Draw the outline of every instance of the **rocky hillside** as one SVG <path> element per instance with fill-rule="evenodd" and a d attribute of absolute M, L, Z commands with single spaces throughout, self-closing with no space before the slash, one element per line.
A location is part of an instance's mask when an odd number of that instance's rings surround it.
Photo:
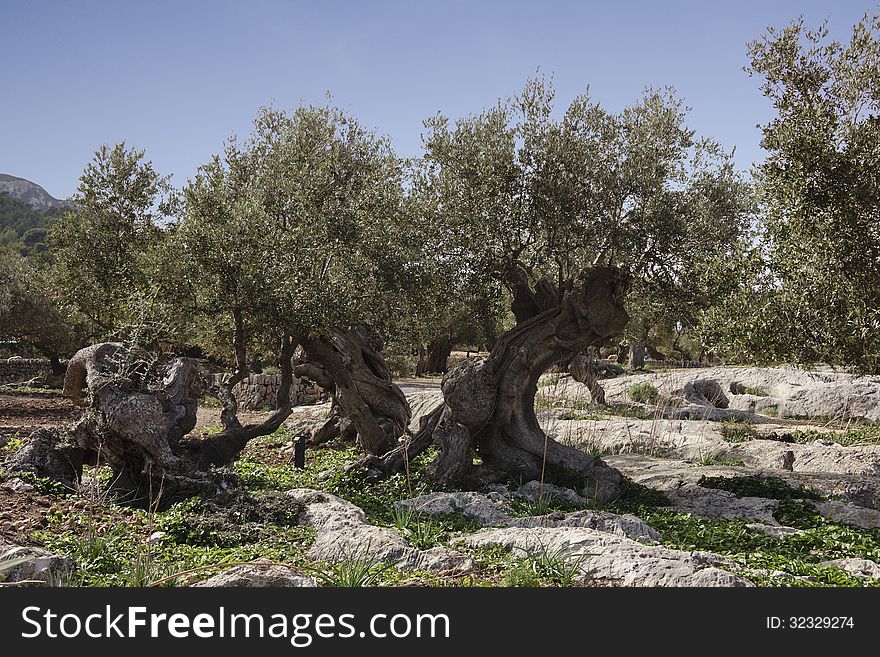
<path fill-rule="evenodd" d="M 25 202 L 39 210 L 44 211 L 56 208 L 65 208 L 71 206 L 68 201 L 57 199 L 53 197 L 41 186 L 28 180 L 5 174 L 0 174 L 0 193 L 6 192 L 15 199 Z"/>

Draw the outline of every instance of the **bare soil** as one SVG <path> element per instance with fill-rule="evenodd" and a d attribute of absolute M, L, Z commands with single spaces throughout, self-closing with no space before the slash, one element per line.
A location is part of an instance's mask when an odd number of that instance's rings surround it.
<path fill-rule="evenodd" d="M 0 397 L 0 445 L 17 434 L 21 437 L 25 437 L 38 428 L 57 425 L 72 421 L 78 416 L 78 410 L 70 401 L 58 395 L 38 395 L 11 393 L 2 393 Z"/>

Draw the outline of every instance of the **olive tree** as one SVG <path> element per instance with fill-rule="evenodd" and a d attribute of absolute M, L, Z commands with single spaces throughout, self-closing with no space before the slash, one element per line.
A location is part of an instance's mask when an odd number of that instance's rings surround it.
<path fill-rule="evenodd" d="M 171 210 L 168 179 L 158 174 L 143 152 L 120 143 L 112 147 L 101 145 L 83 171 L 77 191 L 71 198 L 75 207 L 52 224 L 50 231 L 50 244 L 57 278 L 66 300 L 93 323 L 95 335 L 108 334 L 131 319 L 129 303 L 133 292 L 149 290 L 152 271 L 147 262 L 162 235 L 160 225 Z"/>
<path fill-rule="evenodd" d="M 630 319 L 623 304 L 632 282 L 681 277 L 691 260 L 683 238 L 690 227 L 716 212 L 732 211 L 713 195 L 727 186 L 734 175 L 727 156 L 710 140 L 697 140 L 685 124 L 685 108 L 668 90 L 648 90 L 639 102 L 615 115 L 584 95 L 576 98 L 558 119 L 553 116 L 553 90 L 541 81 L 530 81 L 522 94 L 483 112 L 454 122 L 439 115 L 426 122 L 425 154 L 418 182 L 432 199 L 438 257 L 498 294 L 509 293 L 516 325 L 499 337 L 487 359 L 474 359 L 449 372 L 443 382 L 444 403 L 422 420 L 422 429 L 406 444 L 373 465 L 392 470 L 433 443 L 440 448 L 430 472 L 441 486 L 472 486 L 515 478 L 554 477 L 597 497 L 612 497 L 620 492 L 621 476 L 598 459 L 552 440 L 540 428 L 533 408 L 538 378 L 554 363 L 621 334 Z"/>
<path fill-rule="evenodd" d="M 880 370 L 880 130 L 880 15 L 867 15 L 853 27 L 849 42 L 830 40 L 827 25 L 808 30 L 801 18 L 781 30 L 771 29 L 749 45 L 750 73 L 761 78 L 763 94 L 771 101 L 776 114 L 762 129 L 766 160 L 755 169 L 762 225 L 756 244 L 744 261 L 750 268 L 739 290 L 707 315 L 707 332 L 727 351 L 764 361 L 783 360 L 850 365 L 872 373 Z"/>
<path fill-rule="evenodd" d="M 186 210 L 174 237 L 191 308 L 214 329 L 213 345 L 224 344 L 235 365 L 235 374 L 223 385 L 224 433 L 234 427 L 236 407 L 232 389 L 248 372 L 249 354 L 270 352 L 279 359 L 284 396 L 271 424 L 259 430 L 273 429 L 290 413 L 287 391 L 292 375 L 307 376 L 335 393 L 331 419 L 312 437 L 316 443 L 338 434 L 356 436 L 365 452 L 382 453 L 392 447 L 410 420 L 409 407 L 380 355 L 383 330 L 402 321 L 409 311 L 409 301 L 421 284 L 418 260 L 413 258 L 403 206 L 400 163 L 385 139 L 378 138 L 359 125 L 355 119 L 332 107 L 300 107 L 290 112 L 266 109 L 259 114 L 251 138 L 241 147 L 231 142 L 222 158 L 215 158 L 184 191 Z M 303 348 L 295 370 L 290 372 L 293 348 Z"/>
<path fill-rule="evenodd" d="M 0 278 L 4 283 L 0 288 L 0 336 L 5 339 L 14 339 L 21 348 L 34 350 L 49 358 L 53 375 L 60 376 L 65 372 L 61 359 L 78 347 L 84 330 L 83 319 L 72 309 L 63 305 L 45 269 L 9 248 L 0 248 Z"/>

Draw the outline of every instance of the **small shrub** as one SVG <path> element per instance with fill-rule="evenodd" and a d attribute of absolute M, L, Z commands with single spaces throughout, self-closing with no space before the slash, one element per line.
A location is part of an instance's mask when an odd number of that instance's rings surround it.
<path fill-rule="evenodd" d="M 644 403 L 655 404 L 659 398 L 659 393 L 656 387 L 650 383 L 646 382 L 631 384 L 628 390 L 629 397 L 634 401 Z"/>

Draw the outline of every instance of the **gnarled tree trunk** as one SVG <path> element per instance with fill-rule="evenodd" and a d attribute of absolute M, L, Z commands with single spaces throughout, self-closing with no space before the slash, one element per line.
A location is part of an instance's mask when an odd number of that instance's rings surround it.
<path fill-rule="evenodd" d="M 209 471 L 211 466 L 221 466 L 232 462 L 252 438 L 274 432 L 290 413 L 289 391 L 292 378 L 291 358 L 294 340 L 285 336 L 281 351 L 282 382 L 277 410 L 263 423 L 243 426 L 235 418 L 218 434 L 199 438 L 187 436 L 195 428 L 198 402 L 204 389 L 204 377 L 198 360 L 174 357 L 158 369 L 158 376 L 148 377 L 149 366 L 115 343 L 103 343 L 81 350 L 69 361 L 63 394 L 85 410 L 82 416 L 74 425 L 36 431 L 20 451 L 10 457 L 4 465 L 8 471 L 29 471 L 56 479 L 71 487 L 81 478 L 83 463 L 107 463 L 113 471 L 112 485 L 130 503 L 158 502 L 163 506 L 194 494 L 214 492 L 216 485 Z"/>
<path fill-rule="evenodd" d="M 364 325 L 349 331 L 333 330 L 320 337 L 302 341 L 306 361 L 295 368 L 296 375 L 309 378 L 334 393 L 330 418 L 310 439 L 310 444 L 317 444 L 336 436 L 356 437 L 360 446 L 367 454 L 382 455 L 396 447 L 410 420 L 411 412 L 405 396 L 392 379 L 391 373 L 380 353 L 382 346 L 381 338 Z"/>
<path fill-rule="evenodd" d="M 386 471 L 401 470 L 406 458 L 412 458 L 434 442 L 441 452 L 428 471 L 435 482 L 444 487 L 476 487 L 517 478 L 554 480 L 576 488 L 588 495 L 610 500 L 620 494 L 621 475 L 602 461 L 549 438 L 540 427 L 533 406 L 539 378 L 551 365 L 622 332 L 629 318 L 621 304 L 626 282 L 616 270 L 602 267 L 586 270 L 557 290 L 546 280 L 539 281 L 534 292 L 529 288 L 523 272 L 515 272 L 510 283 L 514 293 L 513 309 L 519 324 L 500 338 L 487 358 L 470 359 L 449 372 L 442 383 L 444 402 L 421 420 L 421 427 L 408 444 L 379 459 L 368 459 L 365 464 Z"/>

